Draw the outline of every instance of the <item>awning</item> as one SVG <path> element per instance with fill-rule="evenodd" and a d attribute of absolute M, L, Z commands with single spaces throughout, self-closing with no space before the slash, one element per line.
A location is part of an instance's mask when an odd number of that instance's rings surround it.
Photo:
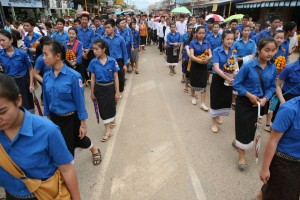
<path fill-rule="evenodd" d="M 239 3 L 236 3 L 236 8 L 240 9 L 245 8 L 257 8 L 262 7 L 260 8 L 277 7 L 293 7 L 300 6 L 300 0 L 283 1 L 281 0 L 252 0 L 248 1 Z"/>
<path fill-rule="evenodd" d="M 215 4 L 219 5 L 223 5 L 227 4 L 232 0 L 225 0 L 221 1 L 210 1 L 204 5 L 209 6 L 213 6 Z"/>

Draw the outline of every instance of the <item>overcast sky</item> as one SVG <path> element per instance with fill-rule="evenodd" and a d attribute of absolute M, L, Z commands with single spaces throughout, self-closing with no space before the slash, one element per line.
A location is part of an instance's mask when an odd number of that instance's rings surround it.
<path fill-rule="evenodd" d="M 147 9 L 149 5 L 159 1 L 163 1 L 161 0 L 124 0 L 126 4 L 127 3 L 133 5 L 134 5 L 139 9 L 143 10 Z"/>

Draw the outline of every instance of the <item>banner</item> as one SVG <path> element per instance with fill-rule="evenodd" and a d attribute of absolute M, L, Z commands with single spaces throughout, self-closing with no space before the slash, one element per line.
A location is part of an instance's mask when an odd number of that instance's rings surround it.
<path fill-rule="evenodd" d="M 1 0 L 2 7 L 3 6 L 8 7 L 6 6 L 13 7 L 20 7 L 37 8 L 43 8 L 43 5 L 42 0 Z"/>

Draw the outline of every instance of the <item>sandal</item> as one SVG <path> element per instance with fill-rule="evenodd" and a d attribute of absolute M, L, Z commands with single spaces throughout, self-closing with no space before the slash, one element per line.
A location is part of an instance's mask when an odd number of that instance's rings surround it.
<path fill-rule="evenodd" d="M 188 89 L 184 89 L 184 92 L 187 93 L 188 93 Z"/>
<path fill-rule="evenodd" d="M 105 142 L 113 135 L 109 134 L 105 134 L 105 135 L 101 137 L 101 142 Z"/>
<path fill-rule="evenodd" d="M 139 71 L 135 70 L 135 74 L 139 74 Z"/>
<path fill-rule="evenodd" d="M 97 149 L 98 153 L 92 154 L 93 160 L 93 165 L 96 166 L 100 164 L 102 160 L 100 149 Z"/>

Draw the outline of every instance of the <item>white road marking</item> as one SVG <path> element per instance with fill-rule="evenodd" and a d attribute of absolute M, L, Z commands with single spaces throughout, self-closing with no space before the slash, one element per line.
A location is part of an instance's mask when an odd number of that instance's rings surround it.
<path fill-rule="evenodd" d="M 153 81 L 147 81 L 147 82 L 140 84 L 136 85 L 133 87 L 132 96 L 139 95 L 151 90 L 156 87 L 157 87 L 156 83 Z"/>
<path fill-rule="evenodd" d="M 196 194 L 198 200 L 206 200 L 206 197 L 204 193 L 202 185 L 193 167 L 191 160 L 188 155 L 189 155 L 186 149 L 182 140 L 182 137 L 179 132 L 179 128 L 175 122 L 175 118 L 168 103 L 166 105 L 166 107 L 168 112 L 172 123 L 170 123 L 174 131 L 173 133 L 175 133 L 176 139 L 178 143 L 178 146 L 183 155 L 185 155 L 185 162 L 188 168 L 188 172 L 189 172 L 193 187 Z M 163 88 L 161 84 L 160 83 L 159 87 L 162 92 L 162 97 L 166 100 L 164 101 L 168 102 L 165 94 L 167 93 L 163 90 Z"/>
<path fill-rule="evenodd" d="M 95 180 L 97 180 L 97 183 L 92 186 L 91 191 L 93 187 L 94 188 L 95 188 L 99 191 L 97 192 L 93 192 L 90 197 L 89 199 L 95 199 L 93 200 L 99 199 L 102 193 L 104 188 L 105 178 L 108 168 L 110 164 L 117 136 L 124 113 L 125 106 L 127 102 L 129 92 L 131 88 L 132 79 L 133 75 L 128 76 L 130 77 L 127 76 L 126 86 L 124 91 L 122 100 L 118 100 L 120 101 L 117 112 L 116 116 L 117 124 L 116 128 L 113 131 L 113 136 L 107 141 L 109 144 L 106 149 L 104 156 L 103 154 L 103 159 L 101 163 L 101 168 L 99 173 L 98 173 L 94 175 L 99 177 L 95 177 Z"/>

